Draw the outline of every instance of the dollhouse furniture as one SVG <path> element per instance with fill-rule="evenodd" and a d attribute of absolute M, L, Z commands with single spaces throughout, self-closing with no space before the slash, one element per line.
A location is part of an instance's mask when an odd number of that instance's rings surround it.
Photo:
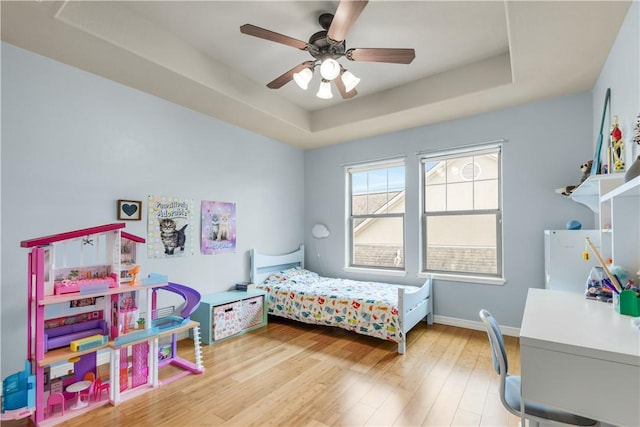
<path fill-rule="evenodd" d="M 54 411 L 56 405 L 60 405 L 61 414 L 64 415 L 65 411 L 65 406 L 66 406 L 64 394 L 60 393 L 50 393 L 47 399 L 47 412 L 50 416 Z"/>
<path fill-rule="evenodd" d="M 116 404 L 159 386 L 157 358 L 149 356 L 157 353 L 159 330 L 152 327 L 152 318 L 155 308 L 154 290 L 167 286 L 166 276 L 155 275 L 147 281 L 135 280 L 131 270 L 140 271 L 135 261 L 136 246 L 145 240 L 124 232 L 125 223 L 115 223 L 22 241 L 20 246 L 30 250 L 28 257 L 27 354 L 35 391 L 31 414 L 37 426 L 53 425 L 108 403 Z M 77 394 L 75 410 L 55 415 L 47 410 L 49 402 L 58 401 L 64 387 L 65 392 Z M 88 375 L 95 378 L 98 367 L 98 354 L 108 357 L 109 383 L 84 379 Z M 71 368 L 64 377 L 50 378 L 51 368 L 65 361 Z M 180 327 L 194 330 L 194 336 L 199 339 L 199 324 L 188 319 L 181 319 Z M 201 354 L 197 352 L 196 361 L 189 373 L 203 373 Z M 99 392 L 100 399 L 79 399 L 81 393 L 90 391 Z M 105 389 L 110 396 L 103 402 L 101 397 Z M 198 301 L 190 301 L 191 307 L 197 306 Z M 169 328 L 163 333 L 170 334 L 174 330 Z M 197 350 L 201 343 L 194 340 Z"/>
<path fill-rule="evenodd" d="M 35 375 L 32 375 L 31 362 L 26 359 L 24 369 L 8 376 L 2 381 L 2 397 L 1 395 L 2 405 L 1 420 L 11 420 L 23 418 L 32 414 L 35 403 Z"/>
<path fill-rule="evenodd" d="M 92 372 L 87 372 L 84 376 L 83 380 L 91 382 L 90 386 L 86 389 L 81 391 L 79 395 L 80 400 L 81 400 L 88 403 L 90 398 L 93 387 L 93 384 L 96 378 L 95 374 Z"/>
<path fill-rule="evenodd" d="M 73 293 L 83 293 L 94 292 L 106 288 L 114 288 L 117 286 L 117 282 L 116 278 L 110 275 L 102 278 L 95 278 L 75 280 L 65 280 L 54 283 L 55 295 Z"/>
<path fill-rule="evenodd" d="M 93 382 L 89 380 L 83 380 L 74 383 L 66 387 L 66 391 L 69 393 L 76 393 L 75 401 L 70 407 L 70 409 L 77 409 L 85 407 L 88 405 L 88 401 L 83 401 L 81 398 L 81 393 L 90 388 Z"/>
<path fill-rule="evenodd" d="M 68 346 L 72 341 L 95 335 L 108 335 L 108 331 L 106 321 L 102 320 L 89 320 L 91 321 L 80 322 L 62 326 L 45 329 L 43 335 L 44 352 L 58 348 Z"/>
<path fill-rule="evenodd" d="M 110 392 L 110 387 L 109 383 L 103 383 L 101 378 L 99 377 L 94 381 L 93 388 L 93 392 L 94 400 L 97 401 L 101 401 L 102 399 L 103 392 L 106 391 L 108 396 Z"/>

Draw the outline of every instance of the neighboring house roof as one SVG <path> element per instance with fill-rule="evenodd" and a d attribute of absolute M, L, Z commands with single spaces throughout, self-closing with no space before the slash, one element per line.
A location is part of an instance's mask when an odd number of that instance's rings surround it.
<path fill-rule="evenodd" d="M 404 255 L 402 246 L 396 245 L 383 246 L 379 245 L 356 245 L 354 248 L 354 265 L 372 266 L 397 267 L 404 265 Z"/>
<path fill-rule="evenodd" d="M 357 214 L 370 213 L 375 213 L 387 206 L 388 202 L 392 200 L 397 195 L 404 192 L 398 191 L 394 192 L 371 193 L 357 194 L 352 195 L 352 212 Z"/>
<path fill-rule="evenodd" d="M 405 190 L 396 192 L 373 193 L 353 196 L 353 212 L 376 214 L 386 213 L 405 199 Z M 354 231 L 356 234 L 364 229 L 372 223 L 376 218 L 371 218 L 363 221 L 357 225 Z M 358 210 L 355 209 L 357 206 Z"/>
<path fill-rule="evenodd" d="M 431 246 L 427 248 L 427 270 L 448 271 L 454 270 L 471 273 L 487 273 L 497 271 L 495 249 L 489 248 L 457 247 Z"/>

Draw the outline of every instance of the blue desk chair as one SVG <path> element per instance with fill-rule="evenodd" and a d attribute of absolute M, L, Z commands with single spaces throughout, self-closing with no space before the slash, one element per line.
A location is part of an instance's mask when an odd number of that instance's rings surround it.
<path fill-rule="evenodd" d="M 492 352 L 492 357 L 495 370 L 500 376 L 500 394 L 501 402 L 508 411 L 516 416 L 521 417 L 521 380 L 520 376 L 508 375 L 508 362 L 503 337 L 498 324 L 491 314 L 486 310 L 482 309 L 479 314 L 481 319 L 486 327 L 489 340 Z M 550 407 L 531 402 L 525 402 L 525 417 L 537 425 L 540 422 L 549 422 L 579 426 L 596 426 L 600 424 L 597 421 Z"/>

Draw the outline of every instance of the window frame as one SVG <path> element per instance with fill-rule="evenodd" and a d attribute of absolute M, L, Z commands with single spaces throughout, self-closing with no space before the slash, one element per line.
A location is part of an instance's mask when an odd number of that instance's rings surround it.
<path fill-rule="evenodd" d="M 502 177 L 503 173 L 502 158 L 502 144 L 489 144 L 487 145 L 477 145 L 456 149 L 431 151 L 419 153 L 420 189 L 419 205 L 420 225 L 419 237 L 420 241 L 420 271 L 419 276 L 431 275 L 436 278 L 443 279 L 493 284 L 504 284 L 503 239 L 503 207 Z M 429 217 L 448 216 L 483 215 L 495 215 L 496 273 L 469 272 L 456 270 L 436 270 L 427 268 L 428 253 L 427 248 L 427 236 L 428 231 L 427 222 Z M 426 211 L 426 190 L 427 180 L 425 170 L 425 164 L 431 161 L 457 159 L 465 157 L 485 155 L 494 153 L 498 155 L 497 166 L 497 201 L 498 207 L 494 209 L 471 209 L 431 211 Z M 474 182 L 475 180 L 465 181 L 466 182 Z"/>
<path fill-rule="evenodd" d="M 407 180 L 406 175 L 407 171 L 405 157 L 399 158 L 395 157 L 391 158 L 370 162 L 345 165 L 346 194 L 345 249 L 345 270 L 364 272 L 368 271 L 381 274 L 396 275 L 406 275 L 406 220 Z M 360 214 L 353 214 L 353 189 L 352 185 L 353 181 L 352 177 L 354 173 L 364 172 L 372 170 L 391 169 L 397 167 L 404 167 L 404 190 L 405 205 L 402 213 Z M 403 255 L 402 266 L 398 267 L 377 265 L 355 264 L 354 239 L 354 222 L 359 219 L 376 219 L 379 218 L 401 218 L 402 222 L 402 251 Z M 389 192 L 388 181 L 387 182 L 387 193 Z"/>

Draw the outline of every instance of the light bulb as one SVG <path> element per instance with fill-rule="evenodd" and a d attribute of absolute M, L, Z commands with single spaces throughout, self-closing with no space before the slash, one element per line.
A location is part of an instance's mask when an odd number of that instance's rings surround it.
<path fill-rule="evenodd" d="M 357 77 L 349 71 L 345 70 L 342 75 L 341 77 L 342 81 L 344 84 L 345 88 L 345 92 L 349 92 L 353 90 L 359 83 L 361 79 Z"/>
<path fill-rule="evenodd" d="M 333 95 L 331 91 L 330 81 L 323 78 L 319 87 L 319 89 L 316 95 L 318 97 L 324 99 L 330 99 L 334 96 Z"/>
<path fill-rule="evenodd" d="M 299 72 L 293 74 L 293 78 L 296 83 L 301 89 L 306 90 L 307 90 L 309 82 L 311 81 L 313 74 L 310 68 L 305 68 Z"/>
<path fill-rule="evenodd" d="M 341 68 L 339 63 L 335 59 L 329 58 L 323 61 L 320 67 L 320 72 L 323 78 L 330 81 L 336 78 L 340 74 Z"/>

